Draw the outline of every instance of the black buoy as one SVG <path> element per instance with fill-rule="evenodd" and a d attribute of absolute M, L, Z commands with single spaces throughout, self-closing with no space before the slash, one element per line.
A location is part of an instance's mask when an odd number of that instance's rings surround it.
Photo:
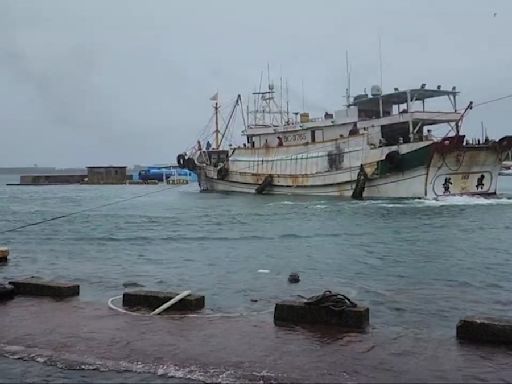
<path fill-rule="evenodd" d="M 300 277 L 298 273 L 296 272 L 292 273 L 288 276 L 288 282 L 293 284 L 301 282 L 300 281 Z"/>

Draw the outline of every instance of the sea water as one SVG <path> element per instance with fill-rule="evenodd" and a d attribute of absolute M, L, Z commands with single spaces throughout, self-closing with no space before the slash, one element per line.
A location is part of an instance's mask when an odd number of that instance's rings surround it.
<path fill-rule="evenodd" d="M 177 186 L 4 186 L 11 178 L 0 178 L 0 231 L 66 214 L 82 213 L 0 235 L 0 244 L 12 249 L 9 264 L 0 267 L 0 280 L 31 276 L 78 282 L 81 286 L 81 297 L 68 303 L 19 298 L 0 306 L 0 353 L 9 359 L 0 359 L 0 371 L 15 382 L 39 375 L 49 381 L 80 381 L 90 369 L 105 371 L 104 376 L 91 376 L 89 381 L 146 380 L 130 372 L 153 375 L 160 380 L 171 378 L 211 381 L 314 381 L 509 380 L 512 376 L 509 350 L 459 344 L 454 338 L 457 320 L 469 314 L 511 315 L 512 178 L 500 177 L 497 198 L 449 197 L 436 200 L 375 200 L 357 201 L 335 198 L 199 193 L 197 185 Z M 343 293 L 360 304 L 370 306 L 371 326 L 366 334 L 347 335 L 301 329 L 280 329 L 272 325 L 272 308 L 275 301 L 318 294 L 327 289 Z M 206 318 L 156 319 L 119 314 L 106 307 L 107 299 L 122 294 L 125 282 L 135 282 L 149 289 L 180 291 L 189 290 L 206 295 Z M 286 279 L 291 272 L 300 273 L 301 283 L 291 286 Z M 33 373 L 27 376 L 15 376 L 26 369 Z M 119 203 L 97 208 L 111 202 Z"/>

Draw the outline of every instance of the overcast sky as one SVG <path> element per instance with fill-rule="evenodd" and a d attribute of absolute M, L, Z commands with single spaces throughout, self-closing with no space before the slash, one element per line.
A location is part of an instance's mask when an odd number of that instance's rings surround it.
<path fill-rule="evenodd" d="M 280 73 L 288 80 L 293 111 L 301 108 L 302 81 L 304 85 L 306 110 L 317 113 L 342 108 L 346 86 L 345 51 L 349 51 L 352 70 L 352 95 L 379 82 L 379 35 L 382 41 L 383 87 L 385 92 L 395 88 L 412 88 L 424 83 L 451 88 L 453 84 L 462 92 L 460 106 L 472 99 L 475 103 L 512 93 L 512 1 L 427 0 L 304 1 L 176 0 L 170 1 L 84 0 L 0 0 L 0 166 L 32 165 L 77 166 L 108 164 L 130 165 L 174 162 L 176 154 L 194 142 L 211 115 L 210 97 L 218 90 L 225 108 L 240 93 L 245 96 L 258 86 L 261 71 L 269 64 L 272 76 L 278 85 Z M 464 129 L 475 136 L 480 130 L 480 122 L 484 121 L 492 137 L 512 132 L 509 113 L 512 103 L 511 99 L 473 110 L 466 120 Z"/>

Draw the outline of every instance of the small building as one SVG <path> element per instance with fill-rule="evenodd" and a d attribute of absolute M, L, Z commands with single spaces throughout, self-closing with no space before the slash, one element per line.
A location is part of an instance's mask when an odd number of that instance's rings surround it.
<path fill-rule="evenodd" d="M 87 184 L 125 184 L 127 181 L 127 166 L 87 166 L 88 179 Z"/>

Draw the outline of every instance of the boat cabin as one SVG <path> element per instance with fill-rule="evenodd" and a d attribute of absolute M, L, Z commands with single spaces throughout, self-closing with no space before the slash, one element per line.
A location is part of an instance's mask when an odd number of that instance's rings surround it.
<path fill-rule="evenodd" d="M 440 86 L 435 89 L 427 89 L 424 83 L 420 88 L 399 91 L 396 87 L 393 93 L 381 94 L 380 87 L 374 85 L 370 96 L 365 93 L 355 96 L 350 104 L 344 109 L 330 113 L 326 112 L 323 116 L 311 119 L 308 113 L 294 113 L 294 118 L 289 118 L 288 112 L 263 110 L 270 117 L 281 114 L 281 124 L 270 121 L 265 124 L 255 113 L 253 120 L 244 132 L 248 148 L 254 148 L 299 145 L 310 143 L 321 142 L 363 134 L 367 135 L 368 143 L 371 147 L 376 147 L 428 140 L 433 140 L 429 126 L 440 124 L 454 124 L 459 121 L 461 115 L 457 110 L 456 98 L 458 94 L 454 87 L 450 90 L 442 90 Z M 441 107 L 439 102 L 441 97 L 449 100 L 448 107 Z M 431 106 L 427 105 L 427 101 L 435 99 Z"/>

